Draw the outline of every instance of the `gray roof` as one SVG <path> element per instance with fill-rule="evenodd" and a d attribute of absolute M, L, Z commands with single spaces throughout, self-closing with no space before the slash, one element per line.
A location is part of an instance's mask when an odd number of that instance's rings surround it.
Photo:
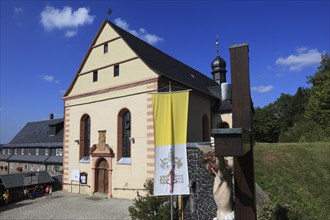
<path fill-rule="evenodd" d="M 50 156 L 46 155 L 24 155 L 14 154 L 13 156 L 8 159 L 8 161 L 17 162 L 27 162 L 40 163 L 44 163 L 47 159 Z"/>
<path fill-rule="evenodd" d="M 21 187 L 32 185 L 54 182 L 53 178 L 51 177 L 47 171 L 40 171 L 38 172 L 33 172 L 19 173 L 3 175 L 0 175 L 0 179 L 2 183 L 6 189 L 12 188 Z M 36 177 L 36 181 L 34 182 L 28 181 L 31 180 L 31 175 L 37 176 Z"/>
<path fill-rule="evenodd" d="M 0 154 L 0 161 L 4 161 L 8 159 L 11 155 L 12 154 Z"/>
<path fill-rule="evenodd" d="M 50 156 L 45 162 L 45 164 L 62 164 L 63 162 L 62 156 Z"/>
<path fill-rule="evenodd" d="M 9 144 L 5 144 L 1 147 L 5 148 L 9 147 L 13 148 L 24 147 L 58 147 L 63 146 L 63 133 L 64 119 L 54 119 L 52 120 L 48 120 L 35 122 L 31 122 L 27 123 L 21 131 L 11 140 Z M 56 132 L 53 136 L 50 132 L 50 126 L 56 126 Z"/>
<path fill-rule="evenodd" d="M 107 21 L 110 26 L 114 28 L 114 29 L 130 47 L 142 60 L 145 64 L 155 71 L 158 74 L 167 78 L 188 86 L 191 88 L 211 96 L 219 98 L 210 91 L 209 87 L 219 86 L 215 81 L 205 75 L 185 64 L 168 55 L 163 52 L 131 34 L 117 26 L 111 22 Z"/>
<path fill-rule="evenodd" d="M 44 142 L 42 143 L 22 143 L 12 144 L 10 143 L 5 145 L 4 148 L 60 148 L 58 147 L 62 148 L 63 146 L 63 142 L 54 142 L 50 143 Z"/>

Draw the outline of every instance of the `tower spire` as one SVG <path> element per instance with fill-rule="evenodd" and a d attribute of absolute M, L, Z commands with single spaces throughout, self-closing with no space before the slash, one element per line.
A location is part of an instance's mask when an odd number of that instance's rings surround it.
<path fill-rule="evenodd" d="M 218 41 L 219 35 L 216 35 L 216 55 L 219 56 L 219 39 Z"/>
<path fill-rule="evenodd" d="M 220 57 L 219 52 L 219 42 L 218 35 L 216 35 L 216 58 L 212 61 L 211 65 L 213 78 L 218 84 L 221 84 L 226 82 L 226 72 L 227 72 L 226 68 L 226 64 L 225 60 Z"/>

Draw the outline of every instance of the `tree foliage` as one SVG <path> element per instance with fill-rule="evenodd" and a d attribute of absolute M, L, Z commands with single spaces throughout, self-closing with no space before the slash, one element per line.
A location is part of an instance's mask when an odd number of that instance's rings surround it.
<path fill-rule="evenodd" d="M 312 76 L 308 77 L 308 83 L 312 84 L 311 89 L 299 87 L 296 92 L 295 95 L 283 94 L 274 102 L 262 108 L 256 108 L 254 124 L 256 136 L 256 140 L 262 142 L 278 142 L 316 141 L 329 140 L 330 129 L 329 127 L 330 117 L 330 59 L 328 54 L 323 54 L 321 62 L 317 72 Z"/>
<path fill-rule="evenodd" d="M 278 141 L 279 131 L 279 125 L 278 120 L 275 113 L 275 109 L 273 104 L 270 104 L 262 108 L 257 107 L 255 110 L 254 125 L 255 133 L 255 137 L 257 141 L 264 142 L 276 142 Z"/>
<path fill-rule="evenodd" d="M 311 92 L 310 97 L 307 104 L 305 115 L 308 120 L 314 121 L 322 126 L 322 128 L 326 129 L 329 127 L 330 119 L 330 59 L 328 54 L 324 54 L 320 65 L 316 74 L 308 78 L 308 82 L 312 84 Z"/>
<path fill-rule="evenodd" d="M 145 181 L 144 188 L 145 188 L 147 192 L 145 196 L 140 195 L 139 191 L 138 193 L 137 191 L 137 196 L 133 201 L 133 205 L 129 207 L 129 210 L 130 216 L 133 220 L 137 219 L 150 220 L 157 220 L 170 219 L 170 205 L 169 198 L 167 197 L 159 197 L 153 196 L 153 186 L 154 184 L 153 179 L 150 179 Z M 178 216 L 177 215 L 176 209 L 173 210 L 175 211 L 174 216 Z"/>

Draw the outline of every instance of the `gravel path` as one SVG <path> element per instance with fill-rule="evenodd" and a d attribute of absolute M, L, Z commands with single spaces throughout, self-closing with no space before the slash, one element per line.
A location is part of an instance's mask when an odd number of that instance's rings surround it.
<path fill-rule="evenodd" d="M 0 220 L 15 219 L 107 219 L 114 220 L 121 219 L 119 220 L 130 219 L 128 209 L 128 207 L 133 204 L 131 200 L 117 199 L 107 199 L 99 197 L 57 191 L 53 193 L 53 199 L 47 199 L 46 196 L 32 200 L 26 200 L 0 208 Z"/>

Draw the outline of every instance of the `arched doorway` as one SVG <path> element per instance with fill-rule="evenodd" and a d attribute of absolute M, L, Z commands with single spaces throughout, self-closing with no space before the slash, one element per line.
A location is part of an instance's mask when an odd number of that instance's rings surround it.
<path fill-rule="evenodd" d="M 95 191 L 98 192 L 108 194 L 108 176 L 109 166 L 107 160 L 106 161 L 103 157 L 99 162 L 96 168 L 95 173 Z"/>

